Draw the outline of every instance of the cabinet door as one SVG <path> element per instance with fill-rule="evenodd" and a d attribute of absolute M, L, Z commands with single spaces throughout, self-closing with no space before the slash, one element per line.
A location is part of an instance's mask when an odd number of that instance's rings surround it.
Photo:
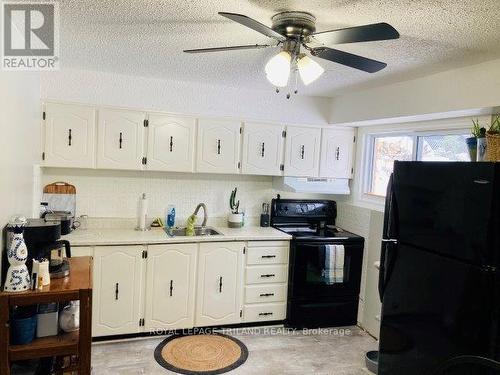
<path fill-rule="evenodd" d="M 354 147 L 354 129 L 322 129 L 322 141 L 320 167 L 320 177 L 345 178 L 351 178 L 352 176 L 353 155 Z"/>
<path fill-rule="evenodd" d="M 163 115 L 149 115 L 148 140 L 147 163 L 147 170 L 187 172 L 193 172 L 195 137 L 195 119 L 187 117 Z"/>
<path fill-rule="evenodd" d="M 139 322 L 141 311 L 142 270 L 144 261 L 142 257 L 143 246 L 116 246 L 111 247 L 95 247 L 94 252 L 93 287 L 93 303 L 92 330 L 93 336 L 100 336 L 135 333 L 139 332 Z"/>
<path fill-rule="evenodd" d="M 281 167 L 283 156 L 283 126 L 266 124 L 250 123 L 245 123 L 243 133 L 242 173 L 248 174 L 267 175 L 279 176 L 282 175 Z"/>
<path fill-rule="evenodd" d="M 243 277 L 242 273 L 243 269 L 243 256 L 244 242 L 222 242 L 220 243 L 201 243 L 199 253 L 196 315 L 195 326 L 209 326 L 223 324 L 241 323 Z"/>
<path fill-rule="evenodd" d="M 154 245 L 148 247 L 146 293 L 146 309 L 145 322 L 146 330 L 161 329 L 185 329 L 194 327 L 195 276 L 197 244 L 177 244 L 173 245 Z"/>
<path fill-rule="evenodd" d="M 142 169 L 143 165 L 142 163 L 144 155 L 144 127 L 145 113 L 139 112 L 103 109 L 98 112 L 98 145 L 97 168 L 122 169 Z"/>
<path fill-rule="evenodd" d="M 209 173 L 240 173 L 238 168 L 240 151 L 240 131 L 241 123 L 237 121 L 204 119 L 199 119 L 198 124 L 197 159 L 197 171 Z"/>
<path fill-rule="evenodd" d="M 45 105 L 44 138 L 44 144 L 43 149 L 44 155 L 43 166 L 66 167 L 93 168 L 95 163 L 95 126 L 96 112 L 94 108 L 90 107 L 74 105 L 47 103 Z"/>
<path fill-rule="evenodd" d="M 284 172 L 285 176 L 310 177 L 317 177 L 319 172 L 319 164 L 321 129 L 309 127 L 302 127 L 288 126 L 286 132 L 285 163 Z"/>

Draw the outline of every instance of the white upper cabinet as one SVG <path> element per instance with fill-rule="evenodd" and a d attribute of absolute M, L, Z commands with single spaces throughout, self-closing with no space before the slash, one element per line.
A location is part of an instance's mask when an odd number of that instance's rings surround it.
<path fill-rule="evenodd" d="M 321 129 L 312 127 L 288 126 L 286 132 L 285 158 L 284 169 L 284 176 L 309 177 L 317 177 L 319 173 L 319 165 L 321 134 Z"/>
<path fill-rule="evenodd" d="M 194 326 L 195 278 L 196 259 L 199 246 L 193 242 L 188 244 L 154 245 L 148 246 L 147 269 L 146 295 L 145 330 L 162 329 L 186 329 Z"/>
<path fill-rule="evenodd" d="M 214 173 L 239 173 L 240 139 L 241 122 L 232 120 L 200 119 L 198 122 L 197 162 L 197 172 Z"/>
<path fill-rule="evenodd" d="M 48 103 L 45 106 L 45 116 L 43 133 L 44 137 L 43 154 L 43 166 L 64 167 L 93 168 L 95 163 L 95 132 L 96 112 L 94 108 L 85 106 Z"/>
<path fill-rule="evenodd" d="M 284 140 L 283 135 L 284 127 L 277 125 L 253 123 L 245 123 L 243 131 L 242 173 L 246 174 L 267 175 L 278 176 L 282 175 L 281 167 L 283 158 L 283 146 Z"/>
<path fill-rule="evenodd" d="M 98 143 L 97 168 L 122 169 L 134 169 L 138 170 L 143 168 L 144 146 L 144 139 L 145 129 L 144 124 L 145 116 L 145 112 L 138 112 L 122 110 L 115 110 L 101 109 L 98 114 Z"/>
<path fill-rule="evenodd" d="M 354 129 L 322 129 L 322 141 L 320 167 L 320 177 L 343 178 L 348 179 L 352 177 L 354 142 Z"/>
<path fill-rule="evenodd" d="M 198 277 L 197 290 L 197 298 L 195 326 L 210 326 L 224 324 L 240 323 L 242 319 L 242 315 L 243 263 L 243 258 L 244 242 L 216 242 L 214 243 L 200 243 L 199 248 L 199 257 L 197 277 Z"/>
<path fill-rule="evenodd" d="M 147 163 L 147 170 L 186 172 L 192 172 L 194 164 L 195 130 L 196 121 L 194 118 L 170 115 L 164 115 L 154 114 L 149 116 Z"/>

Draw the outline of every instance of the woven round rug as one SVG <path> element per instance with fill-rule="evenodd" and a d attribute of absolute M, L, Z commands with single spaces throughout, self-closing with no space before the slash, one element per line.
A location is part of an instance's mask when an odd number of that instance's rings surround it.
<path fill-rule="evenodd" d="M 248 351 L 245 345 L 240 341 L 230 336 L 219 333 L 213 333 L 209 334 L 189 335 L 174 335 L 167 338 L 160 343 L 155 350 L 154 355 L 157 362 L 163 367 L 167 369 L 181 374 L 194 375 L 212 375 L 225 373 L 238 367 L 244 363 L 248 356 Z"/>

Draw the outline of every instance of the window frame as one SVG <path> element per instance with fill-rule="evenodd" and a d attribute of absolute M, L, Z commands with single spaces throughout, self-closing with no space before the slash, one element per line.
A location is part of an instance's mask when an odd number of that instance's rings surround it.
<path fill-rule="evenodd" d="M 459 118 L 408 123 L 395 123 L 376 126 L 369 126 L 358 128 L 358 142 L 356 156 L 356 171 L 353 183 L 353 194 L 351 200 L 354 205 L 378 211 L 383 211 L 385 203 L 385 196 L 376 195 L 370 192 L 373 174 L 373 165 L 375 138 L 382 136 L 408 136 L 413 138 L 413 142 L 412 159 L 416 160 L 419 150 L 418 137 L 434 135 L 448 135 L 469 133 L 472 126 L 472 117 L 465 117 Z M 487 124 L 491 120 L 491 116 L 478 116 L 480 122 Z"/>

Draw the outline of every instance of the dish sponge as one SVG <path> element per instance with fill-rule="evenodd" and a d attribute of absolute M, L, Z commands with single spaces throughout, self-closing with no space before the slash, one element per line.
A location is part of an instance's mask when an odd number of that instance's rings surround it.
<path fill-rule="evenodd" d="M 197 215 L 192 214 L 187 220 L 186 225 L 186 236 L 194 236 L 195 234 L 194 227 L 197 219 Z"/>

